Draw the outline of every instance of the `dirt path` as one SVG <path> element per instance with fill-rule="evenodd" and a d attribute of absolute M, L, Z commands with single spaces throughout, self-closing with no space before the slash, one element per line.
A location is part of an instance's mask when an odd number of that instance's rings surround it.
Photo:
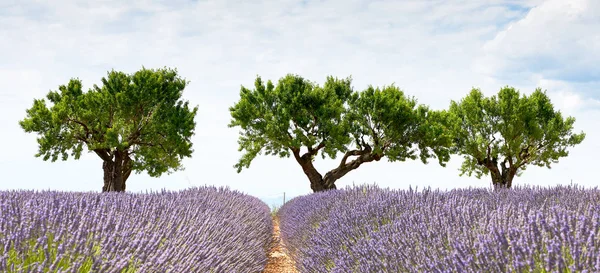
<path fill-rule="evenodd" d="M 267 265 L 263 273 L 298 273 L 294 266 L 294 264 L 290 257 L 283 252 L 284 246 L 280 238 L 279 221 L 276 217 L 273 220 L 274 228 L 274 232 L 273 236 L 274 242 L 268 255 L 269 257 Z"/>

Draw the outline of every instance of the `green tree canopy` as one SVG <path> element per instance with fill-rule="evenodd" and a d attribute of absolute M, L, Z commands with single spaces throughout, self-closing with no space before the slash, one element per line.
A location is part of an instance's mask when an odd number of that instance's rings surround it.
<path fill-rule="evenodd" d="M 451 101 L 450 112 L 454 118 L 454 122 L 451 128 L 455 135 L 455 148 L 457 153 L 464 156 L 465 160 L 461 169 L 461 175 L 466 174 L 470 176 L 474 174 L 478 178 L 490 174 L 495 188 L 510 188 L 515 175 L 519 175 L 530 165 L 551 167 L 551 163 L 557 163 L 559 158 L 568 156 L 567 148 L 581 143 L 586 135 L 582 132 L 578 134 L 573 133 L 574 117 L 564 118 L 560 111 L 555 110 L 548 96 L 538 88 L 530 96 L 522 95 L 513 88 L 504 86 L 496 96 L 485 97 L 479 89 L 474 89 L 464 98 L 459 102 Z"/>
<path fill-rule="evenodd" d="M 188 82 L 178 76 L 176 70 L 168 69 L 149 70 L 144 68 L 131 75 L 114 71 L 109 72 L 107 78 L 101 78 L 102 86 L 95 85 L 87 92 L 83 93 L 82 82 L 78 79 L 71 79 L 68 84 L 59 86 L 58 91 L 50 91 L 46 97 L 50 105 L 43 99 L 35 99 L 32 108 L 27 110 L 27 117 L 19 123 L 26 132 L 34 132 L 38 134 L 39 151 L 36 156 L 53 162 L 60 158 L 66 161 L 70 155 L 79 160 L 84 148 L 103 159 L 104 179 L 103 191 L 124 191 L 126 181 L 132 171 L 139 173 L 146 171 L 151 177 L 157 177 L 164 173 L 183 169 L 180 161 L 185 157 L 191 157 L 192 145 L 190 139 L 194 132 L 197 107 L 190 109 L 188 102 L 180 100 L 182 93 Z"/>
<path fill-rule="evenodd" d="M 239 151 L 245 151 L 236 166 L 238 172 L 249 167 L 252 160 L 264 151 L 266 155 L 275 155 L 281 157 L 289 157 L 293 155 L 309 179 L 312 191 L 318 191 L 336 188 L 334 182 L 363 163 L 378 161 L 385 156 L 391 161 L 401 161 L 420 158 L 426 164 L 428 158 L 437 157 L 442 166 L 449 160 L 449 148 L 452 140 L 443 124 L 448 115 L 443 111 L 431 111 L 426 106 L 418 105 L 416 100 L 407 96 L 398 88 L 392 85 L 381 88 L 370 87 L 361 92 L 355 92 L 351 87 L 351 78 L 341 79 L 328 76 L 322 87 L 297 75 L 289 74 L 279 80 L 276 87 L 270 80 L 265 84 L 259 76 L 255 82 L 255 88 L 251 90 L 242 86 L 240 93 L 240 100 L 230 108 L 232 119 L 230 127 L 241 127 L 239 142 Z M 339 153 L 343 155 L 338 166 L 323 175 L 317 171 L 313 165 L 313 159 L 320 153 L 323 159 L 327 157 L 335 159 Z"/>

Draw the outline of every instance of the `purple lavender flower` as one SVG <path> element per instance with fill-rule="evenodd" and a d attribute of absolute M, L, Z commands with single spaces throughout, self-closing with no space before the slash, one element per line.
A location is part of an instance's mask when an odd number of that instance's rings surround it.
<path fill-rule="evenodd" d="M 226 188 L 204 187 L 177 192 L 163 191 L 159 193 L 137 194 L 128 193 L 124 194 L 68 193 L 49 191 L 38 192 L 28 191 L 12 191 L 0 192 L 0 273 L 9 270 L 16 272 L 41 272 L 50 268 L 55 272 L 119 272 L 125 268 L 137 272 L 212 272 L 261 272 L 266 265 L 268 248 L 271 242 L 272 228 L 270 208 L 258 199 Z"/>
<path fill-rule="evenodd" d="M 597 272 L 600 267 L 600 245 L 596 239 L 600 236 L 600 191 L 596 189 L 587 190 L 574 187 L 556 187 L 552 188 L 522 187 L 509 191 L 496 192 L 479 189 L 461 189 L 444 192 L 427 189 L 420 192 L 382 189 L 372 186 L 357 187 L 317 193 L 292 199 L 279 210 L 281 236 L 293 257 L 300 272 L 512 272 L 536 271 L 561 272 L 573 267 L 579 272 Z"/>

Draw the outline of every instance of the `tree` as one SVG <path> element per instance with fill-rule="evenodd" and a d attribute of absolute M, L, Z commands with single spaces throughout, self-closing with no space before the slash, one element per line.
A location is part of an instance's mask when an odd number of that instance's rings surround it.
<path fill-rule="evenodd" d="M 146 171 L 152 177 L 157 177 L 166 172 L 182 170 L 181 161 L 184 157 L 191 157 L 192 147 L 190 140 L 195 127 L 194 119 L 198 108 L 189 109 L 189 103 L 180 100 L 182 93 L 188 82 L 178 76 L 176 70 L 166 69 L 150 70 L 143 68 L 134 74 L 128 75 L 122 72 L 110 71 L 107 78 L 102 78 L 102 87 L 95 85 L 86 94 L 82 90 L 82 82 L 78 79 L 71 79 L 68 84 L 59 86 L 58 91 L 50 91 L 46 97 L 51 104 L 48 108 L 44 99 L 35 99 L 32 108 L 26 110 L 27 117 L 19 122 L 24 131 L 38 133 L 39 152 L 34 156 L 55 162 L 60 156 L 64 162 L 70 155 L 79 160 L 84 147 L 96 154 L 103 160 L 104 184 L 102 191 L 125 191 L 127 181 L 132 171 L 139 173 Z"/>
<path fill-rule="evenodd" d="M 310 181 L 311 189 L 316 192 L 336 188 L 335 182 L 349 172 L 368 162 L 377 161 L 385 157 L 390 161 L 402 161 L 420 158 L 426 164 L 428 158 L 437 157 L 440 165 L 444 166 L 449 159 L 449 148 L 453 141 L 441 122 L 447 117 L 445 112 L 430 111 L 426 106 L 421 105 L 417 106 L 416 100 L 405 96 L 403 91 L 392 85 L 381 88 L 370 87 L 361 92 L 354 92 L 351 87 L 351 78 L 343 79 L 328 77 L 322 87 L 299 76 L 290 74 L 280 79 L 276 87 L 270 80 L 265 85 L 261 78 L 257 76 L 254 91 L 241 86 L 240 100 L 230 108 L 232 119 L 230 127 L 240 126 L 239 151 L 245 151 L 236 166 L 238 174 L 244 167 L 248 169 L 253 159 L 264 151 L 268 155 L 275 155 L 281 157 L 294 157 Z M 313 161 L 320 151 L 322 158 L 336 159 L 338 153 L 344 154 L 338 166 L 323 175 L 314 168 Z"/>
<path fill-rule="evenodd" d="M 455 152 L 465 157 L 461 170 L 461 176 L 465 174 L 470 176 L 474 173 L 478 179 L 490 173 L 494 188 L 510 188 L 515 175 L 520 176 L 528 165 L 545 166 L 551 169 L 551 163 L 557 163 L 559 158 L 568 156 L 567 148 L 581 143 L 585 137 L 585 133 L 576 134 L 572 132 L 575 119 L 571 117 L 564 118 L 560 111 L 555 110 L 548 96 L 538 88 L 530 96 L 522 95 L 512 87 L 503 87 L 497 96 L 485 97 L 479 89 L 473 89 L 470 94 L 458 102 L 452 101 L 449 111 L 454 118 L 454 122 L 451 128 L 455 135 Z"/>

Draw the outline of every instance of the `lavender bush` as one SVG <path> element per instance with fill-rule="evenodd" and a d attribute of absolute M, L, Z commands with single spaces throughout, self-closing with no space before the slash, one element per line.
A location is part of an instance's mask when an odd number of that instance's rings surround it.
<path fill-rule="evenodd" d="M 271 241 L 272 225 L 269 207 L 257 198 L 223 188 L 205 187 L 176 192 L 167 192 L 140 194 L 112 193 L 107 194 L 18 191 L 0 192 L 0 272 L 245 272 L 261 272 L 266 264 L 268 247 Z"/>
<path fill-rule="evenodd" d="M 572 187 L 536 188 L 530 187 L 494 192 L 483 189 L 468 189 L 445 192 L 426 190 L 420 192 L 413 190 L 403 191 L 382 189 L 372 186 L 364 186 L 350 189 L 329 191 L 295 198 L 286 203 L 279 211 L 281 235 L 300 272 L 506 272 L 600 272 L 600 190 Z"/>

